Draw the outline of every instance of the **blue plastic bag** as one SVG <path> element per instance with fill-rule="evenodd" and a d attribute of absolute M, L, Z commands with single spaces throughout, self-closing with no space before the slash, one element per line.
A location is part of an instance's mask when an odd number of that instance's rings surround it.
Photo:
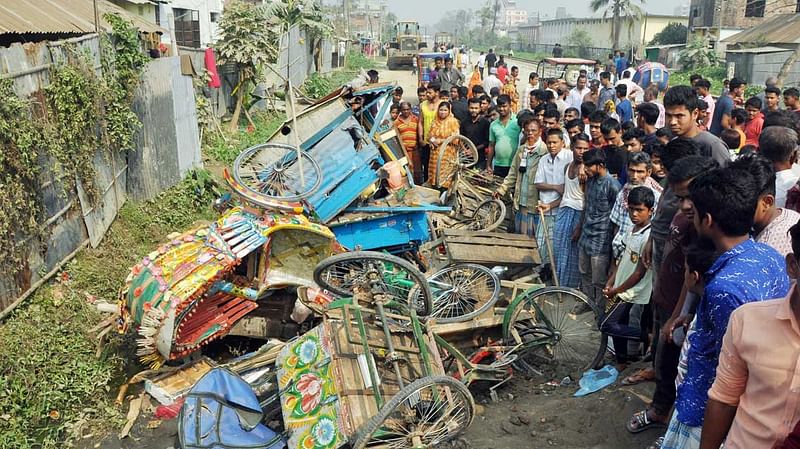
<path fill-rule="evenodd" d="M 576 397 L 581 397 L 598 391 L 614 383 L 618 377 L 619 374 L 615 367 L 606 364 L 602 369 L 585 371 L 579 382 L 580 389 L 573 395 Z"/>

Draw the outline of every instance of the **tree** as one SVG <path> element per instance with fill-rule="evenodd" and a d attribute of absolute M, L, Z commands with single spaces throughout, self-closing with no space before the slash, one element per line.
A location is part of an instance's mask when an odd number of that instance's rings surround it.
<path fill-rule="evenodd" d="M 709 43 L 707 38 L 693 38 L 684 49 L 679 52 L 678 58 L 684 69 L 692 70 L 692 69 L 715 66 L 718 66 L 721 62 L 715 51 L 709 48 Z"/>
<path fill-rule="evenodd" d="M 566 40 L 567 45 L 578 49 L 578 56 L 582 58 L 589 58 L 592 54 L 587 50 L 594 45 L 593 44 L 590 34 L 583 28 L 575 28 Z"/>
<path fill-rule="evenodd" d="M 636 0 L 591 0 L 590 7 L 594 13 L 603 10 L 603 18 L 612 17 L 612 21 L 611 36 L 614 49 L 618 49 L 623 18 L 628 21 L 629 34 L 631 32 L 634 20 L 642 17 L 643 12 L 640 6 L 633 3 Z M 644 0 L 639 1 L 644 4 Z"/>
<path fill-rule="evenodd" d="M 666 27 L 656 34 L 650 42 L 649 45 L 664 45 L 683 44 L 687 43 L 688 29 L 685 25 L 675 22 L 670 22 Z"/>
<path fill-rule="evenodd" d="M 234 91 L 237 97 L 236 105 L 229 128 L 232 133 L 237 129 L 246 90 L 250 88 L 256 77 L 260 66 L 276 60 L 277 54 L 274 36 L 270 29 L 266 10 L 238 0 L 233 0 L 226 4 L 219 26 L 222 34 L 217 46 L 221 64 L 231 62 L 236 65 L 239 75 L 239 82 Z"/>

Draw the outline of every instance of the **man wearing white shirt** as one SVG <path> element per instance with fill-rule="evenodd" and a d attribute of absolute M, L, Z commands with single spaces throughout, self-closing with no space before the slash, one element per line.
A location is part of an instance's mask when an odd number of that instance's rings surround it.
<path fill-rule="evenodd" d="M 545 141 L 548 151 L 548 155 L 543 157 L 538 165 L 534 181 L 539 194 L 539 209 L 543 212 L 545 222 L 537 225 L 537 239 L 542 263 L 547 263 L 549 259 L 548 246 L 544 239 L 545 237 L 544 226 L 547 226 L 547 236 L 552 236 L 555 219 L 564 190 L 565 178 L 565 169 L 573 160 L 572 152 L 564 149 L 564 135 L 560 129 L 548 129 L 545 134 Z"/>
<path fill-rule="evenodd" d="M 763 129 L 759 138 L 759 153 L 771 162 L 776 173 L 775 190 L 775 205 L 779 208 L 785 208 L 787 193 L 798 181 L 798 173 L 792 168 L 797 156 L 797 142 L 798 136 L 795 130 L 781 126 L 770 126 Z"/>
<path fill-rule="evenodd" d="M 484 52 L 482 50 L 479 55 L 477 63 L 481 76 L 482 80 L 484 77 L 484 69 L 486 60 L 486 56 Z"/>
<path fill-rule="evenodd" d="M 587 86 L 588 78 L 584 75 L 580 75 L 577 80 L 576 86 L 571 89 L 567 98 L 566 102 L 568 107 L 573 107 L 577 109 L 580 109 L 584 96 L 588 94 L 590 90 Z"/>
<path fill-rule="evenodd" d="M 486 94 L 490 93 L 492 88 L 497 87 L 498 89 L 502 89 L 502 84 L 496 74 L 498 70 L 494 67 L 489 67 L 489 75 L 483 81 L 482 85 Z"/>
<path fill-rule="evenodd" d="M 644 95 L 644 90 L 637 84 L 631 79 L 632 73 L 632 69 L 627 69 L 623 71 L 622 76 L 614 85 L 625 84 L 627 87 L 627 97 L 635 104 L 642 103 Z"/>

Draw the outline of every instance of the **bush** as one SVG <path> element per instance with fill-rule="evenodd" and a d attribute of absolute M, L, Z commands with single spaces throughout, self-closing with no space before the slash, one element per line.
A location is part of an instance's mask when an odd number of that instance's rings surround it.
<path fill-rule="evenodd" d="M 679 60 L 684 68 L 690 70 L 717 66 L 722 63 L 715 50 L 709 48 L 708 40 L 701 38 L 694 38 L 684 49 L 679 52 Z"/>
<path fill-rule="evenodd" d="M 374 68 L 374 62 L 365 55 L 359 51 L 355 50 L 349 50 L 346 55 L 346 61 L 345 68 L 349 71 L 358 71 L 361 69 L 369 69 Z"/>

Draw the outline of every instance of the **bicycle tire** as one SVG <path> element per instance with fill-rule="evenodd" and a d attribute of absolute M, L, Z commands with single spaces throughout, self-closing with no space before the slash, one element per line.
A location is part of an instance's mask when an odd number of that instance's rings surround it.
<path fill-rule="evenodd" d="M 478 161 L 478 153 L 477 148 L 473 142 L 466 137 L 458 134 L 449 137 L 439 146 L 438 150 L 436 174 L 436 186 L 443 186 L 442 175 L 448 175 L 446 182 L 451 182 L 458 170 L 462 170 L 474 166 Z M 449 145 L 460 145 L 457 149 L 457 161 L 448 165 L 450 173 L 445 172 L 443 166 L 445 152 Z"/>
<path fill-rule="evenodd" d="M 600 312 L 594 303 L 583 292 L 567 287 L 547 287 L 539 289 L 526 291 L 509 305 L 504 322 L 503 336 L 507 346 L 521 343 L 514 333 L 523 337 L 552 337 L 552 343 L 536 346 L 520 351 L 515 367 L 526 371 L 531 363 L 531 359 L 544 358 L 563 363 L 578 365 L 581 370 L 597 368 L 603 360 L 608 338 L 598 327 Z M 587 306 L 589 310 L 579 315 L 571 313 L 580 304 Z M 521 311 L 526 310 L 535 312 L 532 320 L 521 316 Z M 545 317 L 535 317 L 536 309 L 530 305 L 535 301 Z M 557 299 L 553 300 L 551 295 L 557 295 Z M 570 300 L 564 302 L 565 297 Z"/>
<path fill-rule="evenodd" d="M 296 160 L 297 148 L 289 145 L 268 143 L 253 146 L 242 151 L 235 160 L 233 166 L 233 176 L 235 180 L 251 193 L 269 199 L 287 201 L 296 201 L 306 198 L 311 195 L 320 187 L 322 180 L 322 174 L 319 164 L 305 151 L 299 152 L 304 164 L 309 164 L 303 168 L 306 185 L 302 185 L 297 189 L 292 189 L 288 185 L 284 185 L 282 181 L 295 182 L 300 179 L 299 164 L 293 164 L 292 159 Z M 254 162 L 258 157 L 266 158 L 266 162 Z M 255 187 L 262 184 L 268 184 L 266 189 L 260 189 Z M 281 193 L 282 187 L 288 187 L 291 192 Z M 271 150 L 275 154 L 268 154 Z M 273 177 L 276 185 L 272 183 Z M 261 167 L 256 169 L 257 164 Z"/>
<path fill-rule="evenodd" d="M 381 407 L 378 413 L 361 426 L 355 435 L 355 440 L 352 444 L 352 449 L 367 449 L 372 437 L 386 421 L 390 419 L 395 411 L 405 406 L 416 416 L 420 413 L 420 406 L 425 398 L 420 391 L 427 387 L 447 389 L 447 394 L 443 389 L 440 393 L 449 398 L 450 402 L 459 401 L 463 406 L 463 416 L 454 416 L 449 419 L 438 418 L 433 424 L 445 425 L 444 432 L 436 432 L 437 438 L 426 439 L 424 432 L 419 438 L 423 446 L 409 444 L 394 447 L 413 447 L 432 448 L 446 441 L 454 439 L 465 431 L 471 424 L 475 415 L 475 407 L 474 400 L 467 387 L 450 376 L 436 375 L 421 378 L 407 385 Z M 390 432 L 384 431 L 382 435 L 384 439 L 375 441 L 385 447 L 385 438 Z M 410 418 L 411 413 L 400 413 L 401 417 L 406 419 Z M 415 423 L 414 429 L 419 429 L 424 423 Z M 399 433 L 403 430 L 408 431 L 409 426 L 401 426 Z M 448 428 L 457 425 L 455 432 Z M 411 406 L 411 401 L 417 402 Z"/>
<path fill-rule="evenodd" d="M 473 223 L 475 223 L 475 218 L 478 217 L 482 209 L 486 209 L 490 207 L 496 207 L 499 212 L 495 221 L 487 226 L 472 230 L 483 232 L 490 232 L 498 228 L 505 221 L 507 208 L 504 203 L 498 199 L 487 199 L 478 205 L 473 214 Z"/>
<path fill-rule="evenodd" d="M 406 304 L 415 310 L 419 316 L 427 316 L 433 309 L 433 302 L 431 290 L 425 277 L 414 265 L 402 258 L 384 253 L 369 251 L 356 251 L 334 255 L 323 260 L 314 268 L 314 279 L 317 285 L 337 295 L 352 298 L 358 287 L 362 292 L 371 280 L 364 277 L 350 277 L 334 282 L 332 270 L 348 268 L 349 272 L 360 269 L 364 275 L 363 270 L 381 269 L 385 272 L 391 267 L 398 267 L 407 274 L 413 286 L 406 289 L 394 285 L 390 285 L 382 281 L 382 291 L 393 296 L 396 301 Z"/>
<path fill-rule="evenodd" d="M 435 318 L 437 323 L 451 323 L 467 321 L 482 314 L 496 303 L 500 292 L 500 280 L 494 272 L 484 266 L 475 264 L 457 264 L 438 271 L 428 278 L 434 298 L 431 316 Z M 467 284 L 443 291 L 434 288 L 438 278 L 444 279 L 443 283 L 454 283 L 466 280 Z M 460 276 L 456 273 L 460 271 L 465 271 L 467 277 Z M 477 271 L 484 281 L 474 275 Z"/>

